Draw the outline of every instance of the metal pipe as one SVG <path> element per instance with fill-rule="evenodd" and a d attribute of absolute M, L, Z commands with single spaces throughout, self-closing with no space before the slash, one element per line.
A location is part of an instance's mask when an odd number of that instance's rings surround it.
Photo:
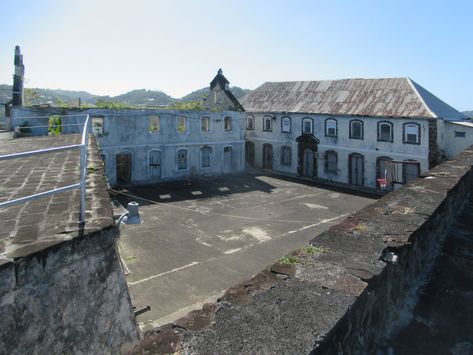
<path fill-rule="evenodd" d="M 80 149 L 82 146 L 82 144 L 75 144 L 71 145 L 58 147 L 48 148 L 37 150 L 18 153 L 8 154 L 4 155 L 0 155 L 0 160 L 4 160 L 20 158 L 37 155 L 42 154 L 57 152 L 59 152 L 69 150 Z"/>
<path fill-rule="evenodd" d="M 134 312 L 135 316 L 135 317 L 144 313 L 151 310 L 150 304 L 149 306 L 148 304 L 147 306 L 138 310 Z"/>
<path fill-rule="evenodd" d="M 18 204 L 19 204 L 32 200 L 55 194 L 75 189 L 79 187 L 80 187 L 80 183 L 75 183 L 77 184 L 74 184 L 43 192 L 16 199 L 0 203 L 0 208 L 3 208 Z"/>

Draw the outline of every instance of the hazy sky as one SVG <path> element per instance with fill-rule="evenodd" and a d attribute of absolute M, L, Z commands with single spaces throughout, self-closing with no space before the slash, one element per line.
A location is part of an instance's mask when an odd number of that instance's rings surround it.
<path fill-rule="evenodd" d="M 287 1 L 271 0 L 225 0 L 173 1 L 155 0 L 82 0 L 78 1 L 56 0 L 0 0 L 2 16 L 0 36 L 0 83 L 12 83 L 14 45 L 21 45 L 26 69 L 27 87 L 59 88 L 114 95 L 141 88 L 161 90 L 177 98 L 207 85 L 221 67 L 232 85 L 253 89 L 266 81 L 315 80 L 361 77 L 366 78 L 408 76 L 459 110 L 473 109 L 473 1 L 363 0 Z"/>

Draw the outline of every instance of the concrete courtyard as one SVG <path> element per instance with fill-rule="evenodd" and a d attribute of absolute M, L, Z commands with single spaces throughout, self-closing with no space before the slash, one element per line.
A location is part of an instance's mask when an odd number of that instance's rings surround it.
<path fill-rule="evenodd" d="M 122 225 L 120 243 L 121 255 L 131 272 L 127 277 L 133 305 L 139 308 L 150 304 L 152 310 L 137 317 L 143 330 L 170 322 L 207 302 L 214 301 L 228 288 L 250 277 L 289 252 L 303 246 L 316 235 L 344 219 L 348 215 L 373 202 L 373 198 L 318 186 L 312 183 L 257 173 L 246 173 L 217 178 L 158 184 L 150 186 L 125 189 L 111 196 L 125 206 L 127 202 L 134 200 L 140 204 L 143 223 L 139 225 Z"/>

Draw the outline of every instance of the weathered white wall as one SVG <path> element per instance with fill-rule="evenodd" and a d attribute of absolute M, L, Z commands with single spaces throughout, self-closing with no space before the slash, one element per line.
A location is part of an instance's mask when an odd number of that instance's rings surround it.
<path fill-rule="evenodd" d="M 71 110 L 59 109 L 42 109 L 16 108 L 13 115 L 16 124 L 27 122 L 31 125 L 47 125 L 49 116 L 55 114 L 65 115 L 87 113 L 91 115 L 104 117 L 104 135 L 97 137 L 102 155 L 105 159 L 105 172 L 111 185 L 116 184 L 116 155 L 120 153 L 132 153 L 132 184 L 149 184 L 149 152 L 153 150 L 161 151 L 161 181 L 183 179 L 199 175 L 217 175 L 225 173 L 223 161 L 225 147 L 230 146 L 233 151 L 233 162 L 232 173 L 244 171 L 244 114 L 236 111 L 213 111 L 150 109 L 129 109 L 123 110 L 101 109 Z M 200 149 L 205 146 L 209 146 L 212 150 L 210 167 L 201 168 Z M 181 170 L 177 169 L 177 152 L 181 149 L 188 149 L 187 169 Z M 160 116 L 160 131 L 156 133 L 149 133 L 149 121 L 152 116 Z M 186 133 L 177 132 L 177 116 L 186 116 Z M 72 124 L 84 122 L 84 116 L 62 118 L 64 124 Z M 201 130 L 201 117 L 210 117 L 210 128 L 209 132 Z M 224 119 L 227 115 L 232 118 L 232 128 L 229 132 L 224 130 Z M 80 126 L 63 126 L 64 133 L 76 133 L 80 131 Z M 32 128 L 32 135 L 47 134 L 47 128 Z M 32 118 L 44 115 L 44 119 Z"/>
<path fill-rule="evenodd" d="M 239 172 L 244 170 L 244 145 L 243 116 L 240 112 L 228 111 L 219 112 L 205 111 L 138 110 L 128 112 L 104 112 L 104 126 L 105 134 L 98 139 L 102 153 L 105 157 L 105 165 L 106 173 L 111 184 L 116 184 L 115 170 L 116 172 L 115 159 L 117 154 L 130 152 L 132 156 L 132 182 L 136 184 L 145 184 L 149 182 L 149 152 L 153 150 L 161 151 L 161 180 L 177 180 L 199 175 L 216 175 L 224 173 L 223 156 L 224 147 L 230 146 L 233 151 L 233 167 L 231 172 Z M 210 158 L 210 167 L 201 168 L 201 149 L 204 145 L 210 147 L 212 151 Z M 188 153 L 187 169 L 178 169 L 177 152 L 181 149 L 186 149 Z M 161 128 L 159 133 L 149 133 L 149 116 L 159 116 Z M 180 133 L 177 129 L 177 116 L 186 116 L 186 133 Z M 208 132 L 201 129 L 201 117 L 210 117 L 210 128 Z M 224 119 L 227 115 L 232 118 L 232 128 L 229 132 L 224 130 Z"/>
<path fill-rule="evenodd" d="M 255 165 L 261 168 L 263 164 L 263 158 L 262 154 L 263 144 L 268 143 L 273 144 L 273 170 L 286 173 L 297 174 L 298 155 L 296 138 L 302 134 L 302 120 L 306 117 L 312 118 L 314 122 L 314 136 L 320 140 L 318 147 L 317 162 L 318 177 L 339 183 L 348 183 L 348 156 L 352 153 L 358 153 L 364 156 L 364 177 L 365 187 L 376 187 L 376 158 L 384 156 L 397 160 L 413 159 L 421 163 L 421 172 L 428 171 L 428 121 L 421 119 L 413 119 L 358 117 L 294 114 L 268 113 L 276 118 L 272 120 L 272 132 L 263 131 L 263 119 L 266 114 L 246 112 L 246 116 L 251 115 L 255 117 L 255 130 L 246 130 L 246 139 L 255 143 Z M 402 124 L 408 122 L 414 122 L 421 125 L 421 144 L 403 144 L 403 133 Z M 381 121 L 388 121 L 393 123 L 393 142 L 377 142 L 377 123 Z M 364 121 L 364 140 L 349 139 L 349 122 L 353 119 Z M 325 153 L 328 149 L 338 152 L 338 173 L 325 172 Z M 325 121 L 328 117 L 338 120 L 338 137 L 325 137 Z M 286 145 L 292 147 L 292 165 L 288 167 L 281 165 L 281 147 Z M 282 116 L 291 117 L 291 133 L 281 133 L 281 120 Z"/>
<path fill-rule="evenodd" d="M 450 158 L 456 155 L 473 144 L 473 122 L 465 122 L 461 123 L 450 121 L 444 121 L 444 128 L 445 126 L 444 132 L 445 140 L 443 149 L 446 156 Z M 465 132 L 465 137 L 455 137 L 455 132 Z"/>

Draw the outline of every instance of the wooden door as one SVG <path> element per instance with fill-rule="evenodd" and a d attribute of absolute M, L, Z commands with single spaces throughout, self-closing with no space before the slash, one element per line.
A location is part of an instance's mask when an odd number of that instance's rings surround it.
<path fill-rule="evenodd" d="M 254 143 L 252 142 L 248 142 L 248 140 L 245 144 L 245 154 L 247 163 L 251 165 L 252 166 L 254 166 L 255 156 L 255 152 Z"/>
<path fill-rule="evenodd" d="M 264 144 L 263 147 L 263 168 L 272 170 L 273 168 L 273 148 L 271 144 Z"/>
<path fill-rule="evenodd" d="M 312 149 L 305 149 L 303 155 L 303 175 L 307 177 L 313 177 L 314 175 L 314 153 Z"/>
<path fill-rule="evenodd" d="M 150 182 L 156 182 L 160 180 L 161 174 L 161 152 L 159 151 L 150 151 L 149 154 L 149 178 Z"/>
<path fill-rule="evenodd" d="M 118 183 L 131 183 L 131 154 L 129 153 L 121 153 L 116 155 L 116 178 Z"/>
<path fill-rule="evenodd" d="M 233 171 L 233 151 L 232 147 L 224 147 L 224 173 L 229 173 Z"/>
<path fill-rule="evenodd" d="M 362 155 L 356 154 L 351 154 L 349 160 L 349 182 L 350 184 L 359 186 L 363 186 L 364 166 L 363 159 L 364 159 Z"/>

